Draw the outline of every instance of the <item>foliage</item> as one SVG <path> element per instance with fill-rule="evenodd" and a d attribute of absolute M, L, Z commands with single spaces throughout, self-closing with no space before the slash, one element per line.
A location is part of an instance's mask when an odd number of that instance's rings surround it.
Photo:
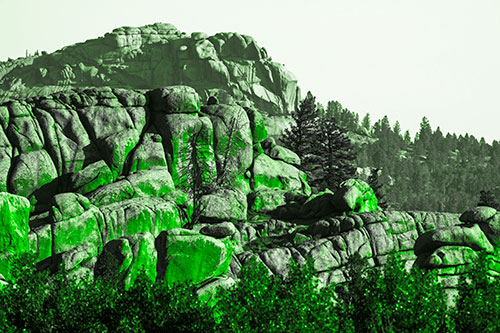
<path fill-rule="evenodd" d="M 213 193 L 219 188 L 233 184 L 237 175 L 236 172 L 230 173 L 232 166 L 230 165 L 231 159 L 235 157 L 240 149 L 238 141 L 238 133 L 242 128 L 237 126 L 241 118 L 241 114 L 237 117 L 232 117 L 227 126 L 227 138 L 223 141 L 216 143 L 222 147 L 223 156 L 218 161 L 215 174 L 203 157 L 203 153 L 199 148 L 199 138 L 204 133 L 204 124 L 200 120 L 201 128 L 194 133 L 193 128 L 188 131 L 189 140 L 188 145 L 191 149 L 191 153 L 188 164 L 183 171 L 183 175 L 188 175 L 188 182 L 190 189 L 190 194 L 193 201 L 193 211 L 189 222 L 185 227 L 191 229 L 199 220 L 201 216 L 206 209 L 203 205 L 201 200 L 202 196 Z M 211 138 L 205 137 L 203 142 L 210 142 Z"/>
<path fill-rule="evenodd" d="M 319 118 L 319 111 L 316 107 L 315 98 L 309 90 L 305 99 L 301 101 L 299 108 L 296 112 L 292 113 L 292 117 L 296 123 L 290 129 L 286 129 L 281 139 L 283 145 L 298 154 L 301 159 L 302 172 L 311 167 L 311 153 L 316 143 L 314 139 L 317 131 L 317 122 Z"/>
<path fill-rule="evenodd" d="M 387 209 L 388 205 L 383 198 L 385 197 L 382 193 L 382 186 L 379 182 L 378 178 L 379 168 L 374 168 L 376 169 L 371 170 L 371 174 L 367 182 L 369 186 L 373 189 L 374 193 L 378 200 L 378 207 L 382 209 L 383 210 Z"/>
<path fill-rule="evenodd" d="M 404 210 L 442 211 L 462 214 L 465 208 L 477 206 L 477 193 L 483 191 L 491 193 L 489 201 L 480 200 L 481 203 L 497 204 L 497 200 L 491 201 L 491 197 L 500 198 L 500 186 L 491 187 L 491 184 L 500 184 L 500 174 L 496 171 L 500 162 L 500 142 L 494 141 L 490 146 L 483 138 L 479 141 L 470 135 L 443 134 L 439 127 L 434 132 L 427 117 L 422 118 L 419 131 L 413 141 L 407 129 L 401 136 L 401 128 L 397 120 L 392 129 L 386 116 L 370 127 L 370 137 L 376 140 L 372 142 L 358 143 L 355 149 L 357 156 L 354 166 L 361 167 L 380 168 L 379 182 L 384 186 L 384 194 L 386 201 L 391 203 L 391 209 Z M 360 127 L 369 128 L 369 116 L 366 115 Z M 356 114 L 352 114 L 337 119 L 356 119 Z M 358 127 L 352 124 L 347 127 L 350 133 L 356 133 L 353 129 Z M 351 111 L 344 109 L 346 114 Z"/>
<path fill-rule="evenodd" d="M 351 141 L 346 135 L 346 131 L 332 120 L 323 120 L 318 126 L 318 131 L 316 135 L 316 144 L 312 153 L 318 157 L 318 166 L 321 171 L 319 175 L 312 179 L 309 183 L 312 187 L 316 188 L 318 192 L 322 191 L 326 188 L 336 190 L 341 182 L 353 177 L 356 169 L 352 163 L 356 158 Z"/>
<path fill-rule="evenodd" d="M 317 109 L 314 96 L 308 91 L 307 97 L 301 103 L 299 109 L 292 115 L 296 124 L 290 129 L 285 131 L 282 140 L 285 146 L 295 152 L 301 159 L 301 164 L 300 169 L 306 173 L 308 182 L 315 194 L 327 188 L 335 190 L 341 182 L 354 176 L 355 169 L 353 162 L 356 158 L 350 139 L 346 135 L 346 130 L 338 125 L 334 119 L 321 119 L 321 109 Z M 332 107 L 331 104 L 325 113 L 335 115 L 334 111 L 329 111 Z"/>
<path fill-rule="evenodd" d="M 34 256 L 23 255 L 16 258 L 13 283 L 0 291 L 0 328 L 2 332 L 31 331 L 34 327 L 41 332 L 61 331 L 144 332 L 156 331 L 189 332 L 251 332 L 255 331 L 278 332 L 340 331 L 345 332 L 412 332 L 416 329 L 425 332 L 481 332 L 498 330 L 500 314 L 500 287 L 497 279 L 490 281 L 487 277 L 488 254 L 483 253 L 467 275 L 471 282 L 461 281 L 456 308 L 447 309 L 442 286 L 438 283 L 436 271 L 428 272 L 415 268 L 404 270 L 404 262 L 398 255 L 390 254 L 383 268 L 370 267 L 358 254 L 350 258 L 345 267 L 346 283 L 334 284 L 319 290 L 312 259 L 301 266 L 290 259 L 287 278 L 268 275 L 267 269 L 253 257 L 241 269 L 240 282 L 228 290 L 218 289 L 216 305 L 212 309 L 198 300 L 194 286 L 189 281 L 169 287 L 162 281 L 150 282 L 142 270 L 133 286 L 126 291 L 122 285 L 98 279 L 77 284 L 73 281 L 67 281 L 62 272 L 49 276 L 52 282 L 47 285 L 48 272 L 38 273 L 33 264 Z"/>
<path fill-rule="evenodd" d="M 500 210 L 500 205 L 496 199 L 491 189 L 487 189 L 489 190 L 481 190 L 480 192 L 480 196 L 479 201 L 477 205 L 480 206 L 487 206 L 492 207 L 498 210 Z"/>
<path fill-rule="evenodd" d="M 500 327 L 500 282 L 497 276 L 493 277 L 488 273 L 488 266 L 492 259 L 485 251 L 481 251 L 477 262 L 473 262 L 468 273 L 461 276 L 458 289 L 459 293 L 456 299 L 456 308 L 452 315 L 458 332 L 497 332 Z"/>

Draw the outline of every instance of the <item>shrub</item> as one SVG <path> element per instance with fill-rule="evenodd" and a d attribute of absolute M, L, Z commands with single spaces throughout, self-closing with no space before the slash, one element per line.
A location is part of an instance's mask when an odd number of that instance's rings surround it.
<path fill-rule="evenodd" d="M 490 257 L 486 252 L 480 251 L 477 263 L 472 263 L 470 271 L 460 277 L 458 292 L 455 302 L 456 306 L 453 312 L 454 320 L 457 332 L 497 332 L 500 328 L 500 284 L 498 277 L 490 280 L 488 272 L 488 268 Z"/>

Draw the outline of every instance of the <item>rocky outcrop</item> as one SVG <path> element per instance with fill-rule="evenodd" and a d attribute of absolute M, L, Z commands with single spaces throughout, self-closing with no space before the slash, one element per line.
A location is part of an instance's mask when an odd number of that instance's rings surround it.
<path fill-rule="evenodd" d="M 373 190 L 361 179 L 345 180 L 338 189 L 312 194 L 305 174 L 297 168 L 301 161 L 296 154 L 279 145 L 270 137 L 258 110 L 231 103 L 231 99 L 221 93 L 205 105 L 194 88 L 180 85 L 147 90 L 128 90 L 107 88 L 77 89 L 58 94 L 21 101 L 11 101 L 0 105 L 0 142 L 3 149 L 0 188 L 8 190 L 1 193 L 0 272 L 5 280 L 9 280 L 11 258 L 14 254 L 29 252 L 35 255 L 38 269 L 64 270 L 69 276 L 92 279 L 101 276 L 114 276 L 128 288 L 143 269 L 151 281 L 164 279 L 169 283 L 190 280 L 197 285 L 200 298 L 211 303 L 217 286 L 229 287 L 238 282 L 240 269 L 252 256 L 262 262 L 271 274 L 287 275 L 289 259 L 304 265 L 307 256 L 315 260 L 315 269 L 322 286 L 344 282 L 346 261 L 355 253 L 367 258 L 369 265 L 382 267 L 391 253 L 399 253 L 409 267 L 416 265 L 438 271 L 447 288 L 452 291 L 459 276 L 476 257 L 479 249 L 494 253 L 494 244 L 500 237 L 500 214 L 493 208 L 477 207 L 461 215 L 445 213 L 379 211 Z M 496 256 L 492 256 L 491 275 L 499 274 L 500 266 Z M 132 50 L 137 43 L 126 38 L 121 43 Z M 187 229 L 197 213 L 197 223 Z"/>
<path fill-rule="evenodd" d="M 259 46 L 252 37 L 235 33 L 219 33 L 209 36 L 201 32 L 195 32 L 188 36 L 169 23 L 156 23 L 140 27 L 120 27 L 101 37 L 66 47 L 53 53 L 32 57 L 26 62 L 15 61 L 4 71 L 0 70 L 0 87 L 4 92 L 0 97 L 0 102 L 9 99 L 63 91 L 74 87 L 105 86 L 132 89 L 152 89 L 158 87 L 187 83 L 196 90 L 205 104 L 212 95 L 219 98 L 220 104 L 230 104 L 223 99 L 234 98 L 238 105 L 255 108 L 263 111 L 267 115 L 286 115 L 296 107 L 300 100 L 300 91 L 295 77 L 281 64 L 273 61 L 264 48 Z"/>
<path fill-rule="evenodd" d="M 2 160 L 5 167 L 0 187 L 11 193 L 4 193 L 5 224 L 10 216 L 23 225 L 5 227 L 4 265 L 8 277 L 8 251 L 14 242 L 19 245 L 13 253 L 30 251 L 35 254 L 40 267 L 56 267 L 75 251 L 84 251 L 87 259 L 78 261 L 89 266 L 82 276 L 93 275 L 88 269 L 96 262 L 100 263 L 98 271 L 120 273 L 125 281 L 132 284 L 134 268 L 133 244 L 146 241 L 132 240 L 127 237 L 146 233 L 156 241 L 162 231 L 181 228 L 191 220 L 195 199 L 203 208 L 199 221 L 207 223 L 240 223 L 246 221 L 249 209 L 255 214 L 276 210 L 282 202 L 267 204 L 266 209 L 248 203 L 253 194 L 262 190 L 283 193 L 292 191 L 303 196 L 310 194 L 305 175 L 280 154 L 276 160 L 261 151 L 255 154 L 253 147 L 266 139 L 266 129 L 258 110 L 233 104 L 219 104 L 215 97 L 209 105 L 202 105 L 196 91 L 190 86 L 171 86 L 147 91 L 104 88 L 80 89 L 24 101 L 11 101 L 0 105 L 5 125 L 0 128 L 0 137 L 7 153 Z M 109 256 L 110 249 L 120 250 L 122 261 L 117 267 L 107 270 L 95 257 L 99 255 Z M 194 184 L 208 187 L 201 197 L 193 197 Z M 195 163 L 200 167 L 200 184 L 192 177 Z M 73 261 L 68 260 L 63 266 L 68 268 Z"/>

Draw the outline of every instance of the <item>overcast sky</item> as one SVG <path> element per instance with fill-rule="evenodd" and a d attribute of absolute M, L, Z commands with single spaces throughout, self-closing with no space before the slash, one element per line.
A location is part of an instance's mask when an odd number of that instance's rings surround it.
<path fill-rule="evenodd" d="M 82 1 L 60 0 L 0 0 L 0 61 L 25 55 L 26 49 L 32 54 L 35 50 L 52 52 L 65 46 L 101 36 L 120 26 L 140 26 L 157 22 L 171 23 L 184 32 L 203 31 L 210 35 L 220 32 L 236 32 L 253 36 L 261 47 L 265 47 L 274 61 L 282 63 L 296 76 L 304 97 L 309 89 L 325 107 L 329 100 L 338 100 L 345 107 L 359 114 L 361 119 L 368 111 L 373 122 L 387 115 L 392 126 L 399 119 L 403 132 L 408 129 L 413 138 L 424 115 L 429 119 L 433 130 L 440 126 L 443 133 L 470 134 L 489 143 L 500 138 L 500 0 L 251 0 L 198 1 L 186 0 L 162 1 L 88 0 Z"/>

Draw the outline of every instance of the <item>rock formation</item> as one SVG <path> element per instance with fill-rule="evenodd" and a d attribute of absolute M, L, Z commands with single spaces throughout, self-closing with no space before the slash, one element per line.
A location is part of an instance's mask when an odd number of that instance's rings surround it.
<path fill-rule="evenodd" d="M 38 269 L 64 270 L 70 276 L 89 279 L 110 274 L 116 276 L 128 288 L 142 268 L 151 280 L 165 279 L 168 283 L 190 280 L 197 285 L 200 299 L 211 302 L 216 286 L 229 287 L 237 283 L 241 266 L 254 256 L 268 268 L 270 274 L 286 275 L 289 258 L 303 265 L 307 257 L 313 257 L 320 286 L 345 281 L 345 266 L 349 257 L 358 252 L 370 265 L 382 267 L 390 253 L 399 253 L 408 268 L 414 265 L 436 270 L 451 294 L 459 277 L 482 249 L 492 253 L 500 235 L 500 213 L 489 207 L 475 207 L 461 215 L 448 213 L 379 211 L 373 190 L 360 178 L 346 180 L 338 188 L 312 194 L 305 174 L 297 168 L 301 162 L 299 156 L 278 144 L 276 138 L 286 121 L 279 117 L 296 108 L 300 93 L 293 75 L 271 60 L 250 36 L 220 33 L 210 37 L 195 32 L 189 38 L 169 24 L 157 24 L 140 28 L 119 28 L 104 37 L 71 46 L 49 55 L 32 58 L 21 66 L 1 70 L 0 84 L 5 90 L 23 85 L 37 97 L 12 99 L 0 105 L 0 275 L 9 283 L 12 255 L 28 252 L 35 254 Z M 500 272 L 499 261 L 492 255 L 490 270 L 492 277 Z M 200 197 L 195 194 L 195 188 L 204 188 Z M 204 207 L 196 217 L 195 206 Z M 198 179 L 193 171 L 200 170 Z"/>
<path fill-rule="evenodd" d="M 277 135 L 290 125 L 291 118 L 286 116 L 297 107 L 300 100 L 300 91 L 295 76 L 281 64 L 273 61 L 264 48 L 259 46 L 252 37 L 235 33 L 218 33 L 212 36 L 199 32 L 195 32 L 188 36 L 171 24 L 163 23 L 157 23 L 140 27 L 120 27 L 102 37 L 65 47 L 55 52 L 9 62 L 0 67 L 0 102 L 15 98 L 22 98 L 61 91 L 76 87 L 105 87 L 135 89 L 152 89 L 171 85 L 186 84 L 195 89 L 204 102 L 212 95 L 222 104 L 230 104 L 234 101 L 239 105 L 258 109 L 265 116 L 271 136 Z"/>

